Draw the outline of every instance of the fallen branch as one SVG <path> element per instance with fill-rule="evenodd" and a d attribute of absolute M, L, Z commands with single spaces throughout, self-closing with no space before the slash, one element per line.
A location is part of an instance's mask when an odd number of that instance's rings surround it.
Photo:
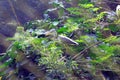
<path fill-rule="evenodd" d="M 95 46 L 103 42 L 98 42 L 86 48 L 76 55 L 71 58 L 74 60 L 79 56 L 81 57 L 82 56 L 85 54 L 82 54 L 82 53 Z M 81 55 L 81 56 L 80 56 L 80 55 Z"/>
<path fill-rule="evenodd" d="M 8 75 L 5 76 L 7 76 L 9 80 L 20 80 L 15 74 L 15 70 L 9 67 L 3 67 L 5 68 L 0 68 L 0 72 L 6 72 L 4 73 Z M 4 63 L 0 62 L 0 66 L 1 65 Z"/>
<path fill-rule="evenodd" d="M 18 56 L 20 59 L 15 58 L 18 60 L 18 62 L 22 63 L 22 65 L 21 65 L 24 69 L 28 70 L 30 72 L 33 74 L 37 77 L 37 79 L 40 79 L 40 80 L 45 80 L 45 76 L 44 73 L 42 71 L 40 71 L 39 67 L 34 63 L 28 59 L 27 58 L 25 55 L 24 52 L 20 51 L 18 52 Z M 11 42 L 6 40 L 6 37 L 4 35 L 0 34 L 0 45 L 4 46 L 6 50 L 7 48 L 11 48 L 9 47 L 11 45 Z M 12 79 L 12 80 L 17 80 L 17 79 Z M 25 64 L 24 62 L 26 62 Z M 24 64 L 23 63 L 24 63 Z"/>

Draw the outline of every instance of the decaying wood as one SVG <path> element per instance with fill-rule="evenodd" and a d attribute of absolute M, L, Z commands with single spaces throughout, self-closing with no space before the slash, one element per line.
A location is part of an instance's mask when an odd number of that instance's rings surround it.
<path fill-rule="evenodd" d="M 30 72 L 35 75 L 38 79 L 45 80 L 45 76 L 44 73 L 42 71 L 40 71 L 39 67 L 31 61 L 26 58 L 25 54 L 21 51 L 18 52 L 18 59 L 16 59 L 18 62 L 21 62 L 22 65 L 21 65 L 24 69 L 28 70 Z M 0 38 L 0 44 L 3 45 L 7 49 L 10 46 L 11 42 L 8 41 L 6 41 L 6 37 L 1 34 L 0 35 L 1 38 Z M 17 80 L 17 79 L 13 79 L 13 80 Z M 26 63 L 24 63 L 25 61 Z M 11 79 L 12 80 L 12 79 Z"/>
<path fill-rule="evenodd" d="M 5 72 L 5 70 L 8 78 L 8 80 L 20 80 L 15 74 L 14 72 L 16 71 L 9 67 L 3 67 L 5 68 L 0 68 L 0 72 Z M 2 65 L 2 62 L 0 62 L 0 65 Z M 7 74 L 7 72 L 8 72 L 8 73 Z"/>
<path fill-rule="evenodd" d="M 21 51 L 18 52 L 19 59 L 15 59 L 19 62 L 21 62 L 21 66 L 25 69 L 29 71 L 35 75 L 38 79 L 45 80 L 45 76 L 43 72 L 41 71 L 40 70 L 38 66 L 31 61 L 26 58 L 25 54 Z"/>
<path fill-rule="evenodd" d="M 0 45 L 4 46 L 5 48 L 6 49 L 7 49 L 11 42 L 6 40 L 7 38 L 7 37 L 1 34 L 0 35 Z"/>

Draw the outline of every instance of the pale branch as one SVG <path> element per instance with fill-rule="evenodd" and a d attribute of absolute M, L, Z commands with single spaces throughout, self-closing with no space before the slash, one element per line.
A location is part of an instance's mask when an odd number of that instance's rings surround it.
<path fill-rule="evenodd" d="M 71 58 L 74 60 L 79 56 L 82 55 L 80 56 L 84 55 L 82 53 L 95 46 L 103 42 L 98 42 L 86 48 Z"/>

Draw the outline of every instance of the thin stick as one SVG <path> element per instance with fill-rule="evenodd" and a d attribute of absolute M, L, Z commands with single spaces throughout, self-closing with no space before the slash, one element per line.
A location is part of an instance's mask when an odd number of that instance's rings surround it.
<path fill-rule="evenodd" d="M 12 0 L 8 0 L 8 2 L 10 5 L 12 11 L 14 15 L 19 26 L 21 25 L 18 19 L 17 15 L 15 11 L 15 9 L 11 1 Z"/>
<path fill-rule="evenodd" d="M 92 47 L 94 47 L 94 46 L 99 44 L 103 42 L 99 42 L 97 43 L 92 45 L 86 48 L 76 55 L 72 57 L 73 61 L 75 59 L 80 55 L 82 56 L 84 54 L 81 54 Z"/>

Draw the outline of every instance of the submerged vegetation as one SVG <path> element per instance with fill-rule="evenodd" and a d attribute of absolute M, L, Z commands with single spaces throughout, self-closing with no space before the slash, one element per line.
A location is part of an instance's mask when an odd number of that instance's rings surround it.
<path fill-rule="evenodd" d="M 106 12 L 102 10 L 102 8 L 95 5 L 87 0 L 81 0 L 78 4 L 78 6 L 74 7 L 65 8 L 63 3 L 61 2 L 51 2 L 51 5 L 55 6 L 54 7 L 53 9 L 48 9 L 45 13 L 45 15 L 47 15 L 44 20 L 36 20 L 28 22 L 23 26 L 18 26 L 15 34 L 13 38 L 9 38 L 8 40 L 12 41 L 5 54 L 1 55 L 0 58 L 1 63 L 0 68 L 0 74 L 4 80 L 58 80 L 104 80 L 106 76 L 102 73 L 105 71 L 110 71 L 119 76 L 113 76 L 115 80 L 119 80 L 120 72 L 120 28 L 119 19 L 116 14 L 115 16 L 114 14 L 114 20 L 110 20 L 112 19 L 107 17 L 110 15 Z M 58 19 L 51 20 L 47 14 L 52 11 L 55 11 L 58 15 Z M 58 40 L 59 35 L 62 35 L 64 39 L 68 36 L 67 41 Z M 78 45 L 71 45 L 70 43 L 66 43 L 70 40 L 73 40 L 74 42 L 80 44 Z M 56 33 L 51 33 L 50 30 L 51 30 L 54 29 Z M 112 80 L 114 79 L 110 79 L 108 80 Z"/>

